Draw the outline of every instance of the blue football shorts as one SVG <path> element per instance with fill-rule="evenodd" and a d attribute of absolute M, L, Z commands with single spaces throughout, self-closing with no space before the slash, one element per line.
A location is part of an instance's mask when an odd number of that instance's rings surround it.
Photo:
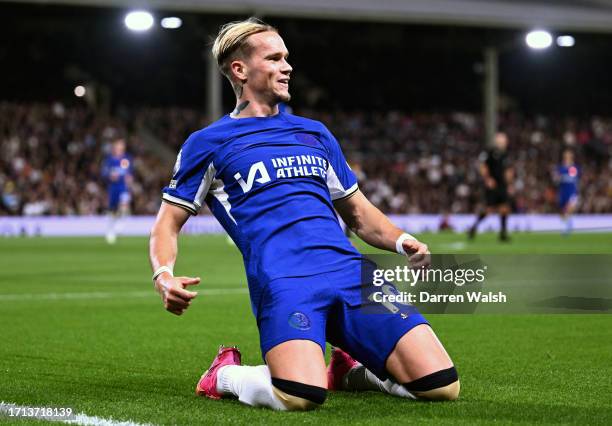
<path fill-rule="evenodd" d="M 127 190 L 123 189 L 109 189 L 108 196 L 109 210 L 114 211 L 118 209 L 120 205 L 129 203 L 131 199 L 131 195 Z"/>
<path fill-rule="evenodd" d="M 575 192 L 568 192 L 560 191 L 559 194 L 558 198 L 558 202 L 559 208 L 563 210 L 563 209 L 567 208 L 570 204 L 576 204 L 578 201 L 578 194 Z"/>
<path fill-rule="evenodd" d="M 385 366 L 387 359 L 402 336 L 419 324 L 428 324 L 425 318 L 412 306 L 392 310 L 368 301 L 366 293 L 372 289 L 371 279 L 366 276 L 362 277 L 362 261 L 351 261 L 341 270 L 303 277 L 278 278 L 258 288 L 251 288 L 251 301 L 259 330 L 262 355 L 265 359 L 266 353 L 276 345 L 291 340 L 310 340 L 318 344 L 325 354 L 325 341 L 344 350 L 383 380 L 388 377 Z"/>

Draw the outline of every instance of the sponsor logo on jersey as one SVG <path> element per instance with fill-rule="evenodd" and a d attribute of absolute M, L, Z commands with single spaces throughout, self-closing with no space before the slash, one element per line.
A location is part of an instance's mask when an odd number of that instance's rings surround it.
<path fill-rule="evenodd" d="M 325 180 L 327 176 L 328 163 L 324 158 L 314 155 L 296 155 L 292 156 L 278 157 L 270 159 L 274 169 L 272 173 L 268 171 L 264 162 L 260 161 L 250 166 L 246 182 L 239 171 L 234 177 L 238 182 L 245 194 L 252 189 L 255 182 L 262 184 L 272 181 L 271 175 L 278 179 L 305 177 L 313 176 L 320 177 Z"/>
<path fill-rule="evenodd" d="M 252 188 L 255 181 L 261 184 L 267 183 L 271 180 L 263 160 L 252 165 L 250 168 L 246 183 L 239 172 L 234 175 L 234 177 L 240 185 L 244 193 L 249 192 Z"/>

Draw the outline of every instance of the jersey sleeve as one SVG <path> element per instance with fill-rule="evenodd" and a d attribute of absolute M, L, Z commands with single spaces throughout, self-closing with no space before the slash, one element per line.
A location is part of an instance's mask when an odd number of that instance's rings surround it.
<path fill-rule="evenodd" d="M 348 165 L 340 146 L 338 142 L 328 129 L 323 126 L 322 136 L 329 155 L 329 163 L 327 169 L 327 178 L 326 176 L 327 185 L 331 198 L 334 201 L 350 196 L 358 190 L 358 183 L 355 175 Z"/>
<path fill-rule="evenodd" d="M 183 145 L 177 156 L 172 178 L 168 186 L 163 189 L 162 194 L 163 201 L 181 207 L 193 215 L 197 214 L 202 206 L 216 172 L 212 160 L 212 153 L 206 147 L 206 142 L 198 131 L 189 137 Z"/>

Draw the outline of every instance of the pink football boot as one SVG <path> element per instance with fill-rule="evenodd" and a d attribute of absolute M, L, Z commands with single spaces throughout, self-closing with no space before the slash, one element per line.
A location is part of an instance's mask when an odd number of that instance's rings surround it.
<path fill-rule="evenodd" d="M 226 347 L 222 345 L 219 348 L 218 353 L 208 370 L 202 375 L 196 387 L 196 395 L 203 396 L 213 399 L 219 399 L 223 396 L 217 391 L 217 375 L 219 368 L 228 365 L 241 365 L 241 354 L 237 347 Z"/>
<path fill-rule="evenodd" d="M 342 383 L 343 379 L 349 371 L 355 367 L 360 365 L 360 363 L 354 359 L 348 354 L 337 347 L 333 347 L 331 355 L 330 363 L 327 370 L 328 380 L 328 390 L 342 390 Z"/>

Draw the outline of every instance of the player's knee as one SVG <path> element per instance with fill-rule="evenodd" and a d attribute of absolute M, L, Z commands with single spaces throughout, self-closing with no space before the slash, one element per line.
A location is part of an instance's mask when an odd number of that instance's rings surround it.
<path fill-rule="evenodd" d="M 436 401 L 452 401 L 458 398 L 460 391 L 460 383 L 457 372 L 454 366 L 447 369 L 438 371 L 406 384 L 403 385 L 411 394 L 420 399 Z"/>
<path fill-rule="evenodd" d="M 418 392 L 413 393 L 416 397 L 423 400 L 436 401 L 453 401 L 457 399 L 459 395 L 460 391 L 460 381 L 458 380 L 451 384 L 426 391 Z"/>
<path fill-rule="evenodd" d="M 320 407 L 324 402 L 327 396 L 327 389 L 292 381 L 275 378 L 272 378 L 273 391 L 277 399 L 279 399 L 288 411 L 305 411 L 314 409 Z"/>

